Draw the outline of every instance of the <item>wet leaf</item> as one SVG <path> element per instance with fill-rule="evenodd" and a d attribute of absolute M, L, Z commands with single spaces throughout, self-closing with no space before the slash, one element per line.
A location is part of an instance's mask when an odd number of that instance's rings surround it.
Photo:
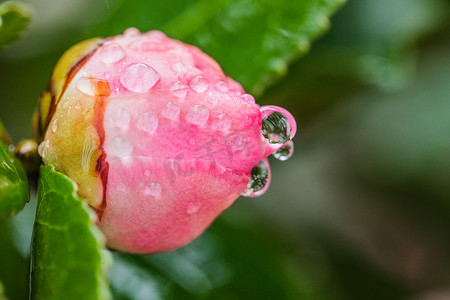
<path fill-rule="evenodd" d="M 29 8 L 25 5 L 21 3 L 13 2 L 7 2 L 0 4 L 0 50 L 6 45 L 11 43 L 19 38 L 22 33 L 27 27 L 30 21 L 30 15 Z"/>
<path fill-rule="evenodd" d="M 108 35 L 117 34 L 130 26 L 135 26 L 144 31 L 152 29 L 160 29 L 170 36 L 198 46 L 220 63 L 226 73 L 244 85 L 246 89 L 255 94 L 261 94 L 267 85 L 286 73 L 288 64 L 301 55 L 307 52 L 312 41 L 329 27 L 329 16 L 345 1 L 341 0 L 302 0 L 269 1 L 259 0 L 209 1 L 205 0 L 185 1 L 171 5 L 167 5 L 167 1 L 150 1 L 141 0 L 116 2 L 98 34 Z"/>
<path fill-rule="evenodd" d="M 110 299 L 105 272 L 110 260 L 109 253 L 104 249 L 105 241 L 103 236 L 94 224 L 95 214 L 81 198 L 77 196 L 75 183 L 49 166 L 41 167 L 38 191 L 38 203 L 32 241 L 31 268 L 31 299 Z"/>

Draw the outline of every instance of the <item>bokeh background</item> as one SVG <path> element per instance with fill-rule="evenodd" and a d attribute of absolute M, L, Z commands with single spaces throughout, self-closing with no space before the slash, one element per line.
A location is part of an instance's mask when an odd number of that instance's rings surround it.
<path fill-rule="evenodd" d="M 273 179 L 269 191 L 260 198 L 241 198 L 215 222 L 202 237 L 190 245 L 174 252 L 150 256 L 115 254 L 110 279 L 116 299 L 379 299 L 450 299 L 450 13 L 448 0 L 350 0 L 331 19 L 331 29 L 311 46 L 310 52 L 290 65 L 287 73 L 256 99 L 260 105 L 273 104 L 287 108 L 297 118 L 299 130 L 294 140 L 296 147 L 295 155 L 287 162 L 271 161 Z M 143 1 L 129 7 L 127 13 L 119 12 L 126 4 L 121 0 L 90 1 L 27 0 L 35 12 L 32 24 L 22 39 L 0 53 L 0 117 L 15 141 L 31 136 L 30 119 L 39 93 L 45 87 L 54 65 L 64 50 L 78 41 L 97 35 L 119 34 L 125 27 L 148 23 L 137 10 Z M 25 210 L 10 220 L 0 220 L 0 278 L 9 299 L 27 299 L 29 247 L 35 204 L 33 199 Z M 147 31 L 159 21 L 149 20 Z M 172 5 L 183 7 L 184 0 Z"/>

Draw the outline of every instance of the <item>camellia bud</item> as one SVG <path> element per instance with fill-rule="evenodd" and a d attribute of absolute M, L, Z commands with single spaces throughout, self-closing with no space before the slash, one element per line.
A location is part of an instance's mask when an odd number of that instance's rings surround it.
<path fill-rule="evenodd" d="M 142 34 L 136 28 L 129 28 L 121 35 L 103 39 L 92 39 L 76 45 L 67 51 L 57 64 L 47 89 L 41 96 L 34 119 L 34 126 L 40 140 L 39 153 L 44 162 L 73 179 L 79 186 L 79 194 L 97 211 L 99 228 L 105 233 L 110 248 L 137 253 L 152 253 L 170 250 L 184 245 L 200 235 L 217 216 L 241 195 L 252 197 L 264 193 L 270 181 L 270 170 L 267 156 L 273 153 L 276 158 L 286 160 L 293 152 L 292 140 L 296 130 L 295 120 L 286 110 L 275 106 L 258 107 L 252 96 L 245 93 L 241 85 L 226 76 L 215 61 L 197 48 L 169 38 L 157 30 Z"/>

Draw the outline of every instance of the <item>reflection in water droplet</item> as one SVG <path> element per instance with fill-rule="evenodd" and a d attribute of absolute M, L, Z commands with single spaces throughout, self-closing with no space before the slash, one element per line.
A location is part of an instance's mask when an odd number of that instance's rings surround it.
<path fill-rule="evenodd" d="M 160 196 L 160 195 L 162 191 L 162 187 L 160 183 L 156 182 L 151 182 L 144 190 L 144 195 L 147 196 L 151 196 L 156 197 Z"/>
<path fill-rule="evenodd" d="M 283 161 L 287 160 L 293 155 L 294 149 L 294 144 L 292 140 L 290 140 L 287 144 L 279 149 L 273 153 L 272 154 L 274 157 L 275 158 L 281 161 Z"/>
<path fill-rule="evenodd" d="M 201 77 L 202 76 L 197 76 L 190 81 L 190 86 L 194 91 L 198 93 L 202 93 L 207 90 L 208 86 L 208 83 L 205 78 Z"/>
<path fill-rule="evenodd" d="M 153 134 L 156 130 L 158 126 L 158 119 L 157 115 L 153 112 L 152 111 L 148 111 L 148 112 L 141 113 L 137 121 L 137 127 L 142 130 L 148 133 Z"/>
<path fill-rule="evenodd" d="M 187 93 L 187 88 L 182 82 L 178 81 L 170 85 L 170 91 L 172 95 L 176 97 L 181 98 L 185 97 Z"/>
<path fill-rule="evenodd" d="M 209 117 L 209 113 L 208 109 L 200 105 L 193 105 L 189 110 L 186 116 L 186 121 L 189 123 L 202 127 L 206 125 Z"/>
<path fill-rule="evenodd" d="M 192 202 L 188 204 L 186 209 L 186 213 L 190 215 L 197 213 L 200 209 L 201 208 L 201 204 Z"/>
<path fill-rule="evenodd" d="M 295 120 L 289 112 L 282 108 L 275 106 L 264 106 L 260 108 L 262 115 L 262 121 L 261 128 L 262 134 L 268 143 L 272 144 L 276 144 L 280 145 L 285 143 L 294 137 L 296 130 L 296 125 Z"/>
<path fill-rule="evenodd" d="M 262 159 L 256 166 L 252 168 L 249 182 L 245 191 L 241 195 L 245 197 L 256 197 L 260 196 L 265 193 L 269 186 L 271 178 L 271 174 L 270 167 L 269 163 L 267 159 Z"/>
<path fill-rule="evenodd" d="M 119 61 L 125 57 L 126 53 L 122 47 L 114 43 L 113 43 L 105 45 L 101 48 L 99 54 L 101 59 L 103 63 L 107 64 L 111 64 Z"/>
<path fill-rule="evenodd" d="M 130 91 L 138 93 L 145 93 L 153 87 L 160 79 L 160 75 L 153 68 L 148 65 L 141 63 L 134 63 L 125 67 L 120 76 L 119 81 L 124 87 Z"/>

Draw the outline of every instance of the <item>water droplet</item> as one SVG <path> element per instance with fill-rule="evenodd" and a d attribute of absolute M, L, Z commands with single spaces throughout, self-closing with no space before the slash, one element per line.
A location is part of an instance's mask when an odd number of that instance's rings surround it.
<path fill-rule="evenodd" d="M 287 160 L 293 155 L 294 149 L 294 144 L 292 140 L 290 140 L 287 144 L 279 149 L 273 153 L 272 154 L 274 157 L 275 158 L 281 161 L 283 161 Z"/>
<path fill-rule="evenodd" d="M 245 191 L 241 195 L 245 197 L 256 197 L 260 196 L 265 193 L 269 186 L 271 178 L 271 174 L 270 167 L 269 163 L 267 159 L 262 159 L 256 166 L 252 168 L 249 182 Z"/>
<path fill-rule="evenodd" d="M 58 119 L 55 119 L 52 124 L 51 128 L 53 133 L 56 132 L 56 131 L 58 127 Z"/>
<path fill-rule="evenodd" d="M 255 103 L 255 100 L 253 96 L 249 94 L 243 94 L 242 96 L 241 94 L 241 99 L 246 102 L 249 103 Z"/>
<path fill-rule="evenodd" d="M 45 153 L 46 151 L 49 147 L 49 140 L 47 140 L 39 144 L 38 149 L 38 154 L 43 158 L 45 158 Z"/>
<path fill-rule="evenodd" d="M 293 138 L 296 132 L 296 124 L 295 120 L 291 114 L 286 110 L 280 107 L 274 106 L 264 106 L 260 108 L 262 115 L 262 121 L 261 128 L 262 134 L 268 143 L 273 144 L 283 144 Z"/>
<path fill-rule="evenodd" d="M 150 134 L 153 134 L 156 130 L 158 126 L 158 119 L 157 115 L 153 112 L 152 111 L 148 111 L 148 112 L 141 113 L 137 121 L 137 127 L 142 130 Z"/>
<path fill-rule="evenodd" d="M 179 81 L 175 82 L 176 83 L 171 84 L 170 88 L 171 94 L 175 96 L 176 97 L 182 98 L 186 96 L 188 90 L 187 89 L 186 85 Z"/>
<path fill-rule="evenodd" d="M 189 84 L 190 84 L 190 86 L 194 91 L 198 93 L 202 93 L 207 90 L 208 86 L 208 83 L 206 79 L 200 76 L 197 76 L 192 79 Z"/>
<path fill-rule="evenodd" d="M 128 130 L 131 118 L 131 117 L 130 113 L 126 110 L 122 108 L 120 108 L 116 110 L 111 114 L 110 119 L 113 125 L 117 128 L 124 132 Z"/>
<path fill-rule="evenodd" d="M 141 32 L 139 31 L 140 30 L 134 27 L 129 27 L 131 28 L 127 28 L 124 32 L 123 35 L 126 37 L 134 37 L 140 35 Z"/>
<path fill-rule="evenodd" d="M 113 43 L 112 43 L 102 46 L 99 53 L 101 59 L 103 63 L 108 64 L 116 63 L 117 62 L 123 59 L 126 55 L 126 53 L 122 47 L 117 44 Z"/>
<path fill-rule="evenodd" d="M 200 105 L 193 105 L 189 110 L 186 116 L 186 121 L 189 123 L 202 127 L 206 125 L 209 117 L 209 113 L 208 109 Z"/>
<path fill-rule="evenodd" d="M 215 84 L 214 88 L 220 92 L 224 93 L 228 92 L 229 89 L 225 82 L 221 81 L 219 83 Z"/>
<path fill-rule="evenodd" d="M 147 196 L 159 197 L 162 191 L 162 187 L 160 183 L 156 182 L 152 182 L 147 186 L 145 187 L 144 191 L 144 195 Z"/>
<path fill-rule="evenodd" d="M 186 208 L 186 213 L 190 215 L 197 213 L 200 209 L 201 208 L 201 204 L 192 202 L 188 204 Z"/>
<path fill-rule="evenodd" d="M 145 176 L 149 177 L 151 173 L 150 170 L 146 170 L 144 173 Z"/>
<path fill-rule="evenodd" d="M 187 72 L 187 68 L 181 63 L 178 62 L 178 63 L 173 64 L 171 68 L 173 68 L 171 69 L 177 73 L 176 77 L 177 76 L 178 77 L 182 76 Z"/>
<path fill-rule="evenodd" d="M 214 121 L 212 127 L 213 130 L 224 132 L 227 132 L 231 126 L 231 119 L 225 114 L 220 114 Z"/>
<path fill-rule="evenodd" d="M 132 153 L 133 149 L 133 144 L 125 137 L 119 136 L 112 139 L 110 148 L 112 149 L 114 155 L 118 157 L 127 157 Z"/>
<path fill-rule="evenodd" d="M 76 88 L 81 92 L 86 95 L 91 97 L 95 96 L 95 88 L 92 83 L 90 78 L 86 77 L 83 77 L 79 78 L 76 84 Z"/>
<path fill-rule="evenodd" d="M 168 102 L 164 108 L 162 109 L 161 114 L 163 117 L 172 120 L 177 120 L 180 113 L 180 108 L 176 105 L 171 102 Z"/>
<path fill-rule="evenodd" d="M 140 93 L 145 93 L 149 91 L 160 79 L 160 75 L 151 67 L 145 64 L 141 63 L 135 63 L 127 65 L 121 74 L 119 79 L 121 84 L 127 89 L 133 92 Z"/>

